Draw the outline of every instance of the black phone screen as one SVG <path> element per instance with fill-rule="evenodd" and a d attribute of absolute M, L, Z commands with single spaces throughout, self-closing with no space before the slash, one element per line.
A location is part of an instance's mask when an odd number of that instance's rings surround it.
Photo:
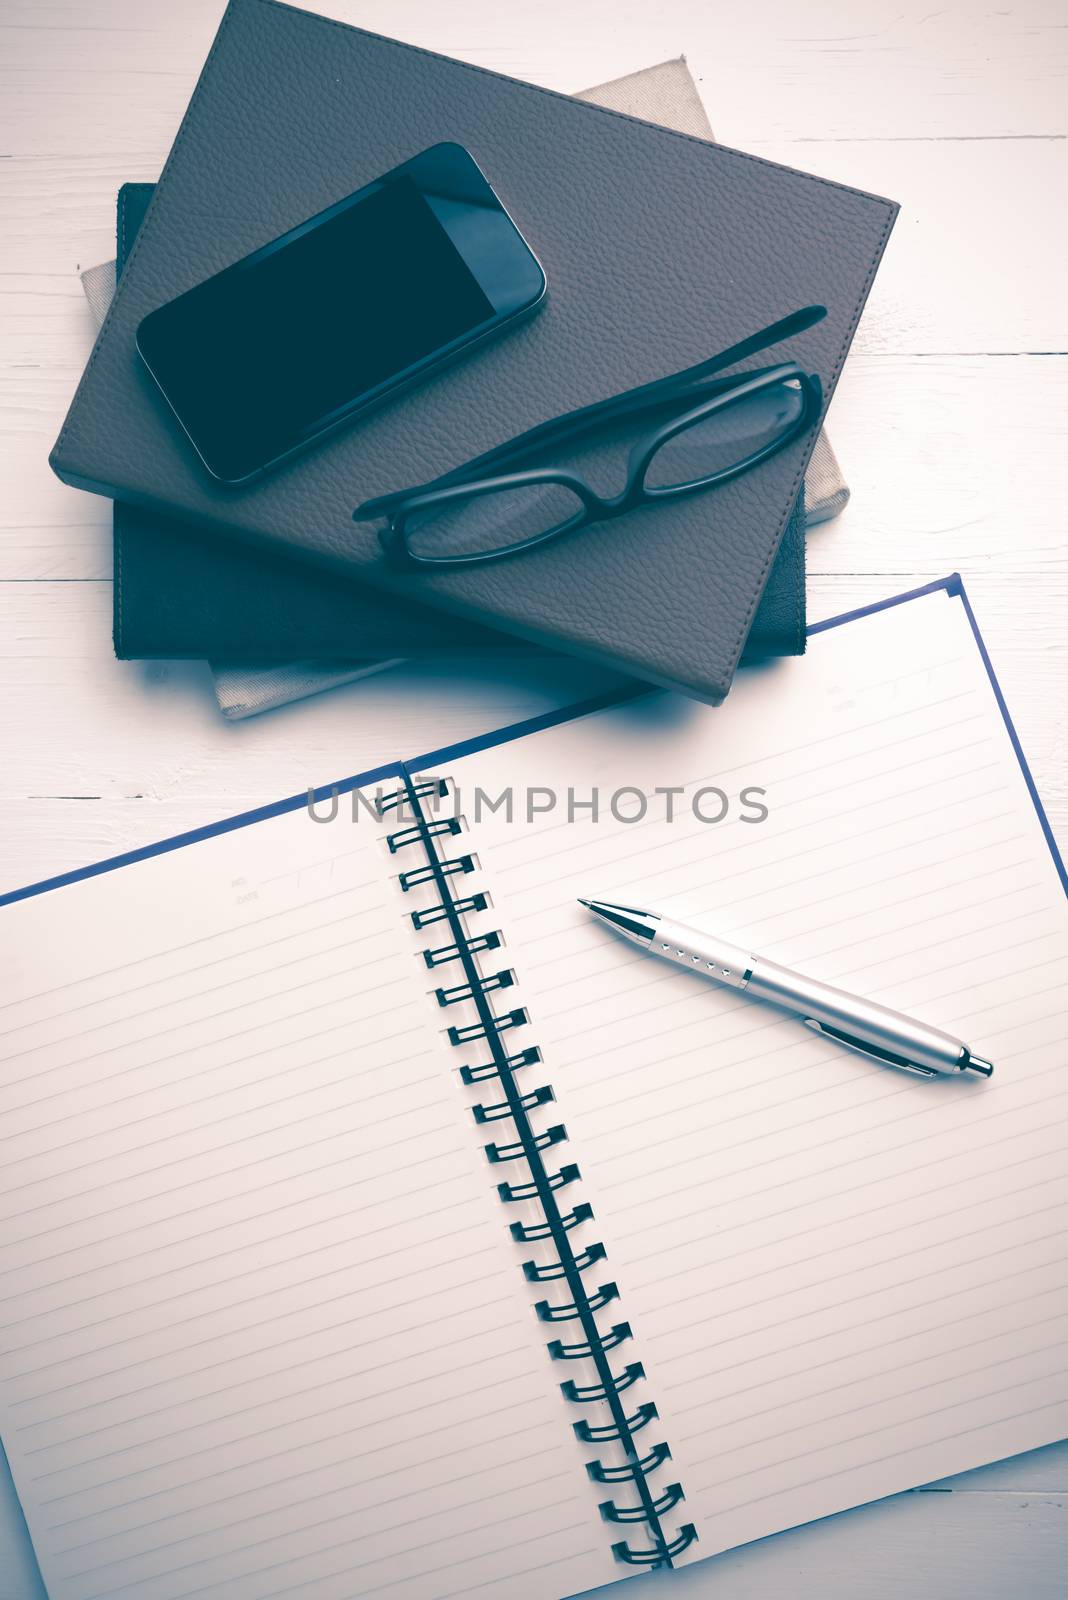
<path fill-rule="evenodd" d="M 138 332 L 138 348 L 210 471 L 226 481 L 240 481 L 319 433 L 441 352 L 492 325 L 502 308 L 493 304 L 468 261 L 479 267 L 479 250 L 470 248 L 486 231 L 462 213 L 485 205 L 484 195 L 430 188 L 402 169 L 212 278 L 145 318 Z M 468 156 L 467 160 L 490 197 L 496 198 Z M 510 223 L 509 236 L 523 243 Z"/>

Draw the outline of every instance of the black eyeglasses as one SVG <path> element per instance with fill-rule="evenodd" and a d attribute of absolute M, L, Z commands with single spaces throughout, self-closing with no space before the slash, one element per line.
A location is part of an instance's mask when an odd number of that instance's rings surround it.
<path fill-rule="evenodd" d="M 818 417 L 823 397 L 819 378 L 791 362 L 724 377 L 724 369 L 815 324 L 827 314 L 823 307 L 809 305 L 702 363 L 543 423 L 429 483 L 369 499 L 353 512 L 354 521 L 388 520 L 379 536 L 389 560 L 404 566 L 453 567 L 493 561 L 544 545 L 585 525 L 624 514 L 636 506 L 711 489 L 754 468 L 802 434 Z M 673 413 L 630 447 L 624 488 L 612 498 L 599 495 L 584 478 L 560 465 L 501 473 L 508 461 L 551 447 L 561 447 L 592 430 L 670 407 Z"/>

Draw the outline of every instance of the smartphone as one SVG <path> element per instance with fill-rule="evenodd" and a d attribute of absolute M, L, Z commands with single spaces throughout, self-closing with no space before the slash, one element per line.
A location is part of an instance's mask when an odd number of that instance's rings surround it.
<path fill-rule="evenodd" d="M 153 312 L 140 321 L 135 342 L 142 358 L 209 474 L 227 484 L 243 484 L 472 345 L 535 309 L 546 295 L 546 278 L 534 254 L 470 152 L 452 142 L 433 146 Z"/>

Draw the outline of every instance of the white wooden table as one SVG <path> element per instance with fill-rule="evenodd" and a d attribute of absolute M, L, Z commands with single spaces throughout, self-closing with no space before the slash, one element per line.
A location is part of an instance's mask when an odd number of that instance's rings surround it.
<path fill-rule="evenodd" d="M 523 7 L 479 0 L 327 0 L 318 10 L 555 88 L 573 90 L 685 52 L 720 136 L 743 148 L 897 198 L 903 210 L 832 410 L 830 432 L 854 494 L 845 516 L 810 537 L 810 613 L 817 618 L 958 569 L 962 571 L 1055 831 L 1068 843 L 1068 551 L 1063 512 L 1068 456 L 1068 305 L 1064 273 L 1068 171 L 1068 14 L 1062 0 L 1005 0 L 1001 7 L 920 0 L 773 0 L 531 0 Z M 392 757 L 446 742 L 581 695 L 583 672 L 564 663 L 476 678 L 459 670 L 390 674 L 240 726 L 221 722 L 202 665 L 115 663 L 110 650 L 110 523 L 107 504 L 54 481 L 45 461 L 93 337 L 76 270 L 111 256 L 115 189 L 124 181 L 156 178 L 223 7 L 219 0 L 0 0 L 0 361 L 0 750 L 0 888 L 13 887 Z M 1068 1591 L 1068 1446 L 1057 1446 L 782 1536 L 643 1588 L 650 1597 L 826 1596 L 1052 1600 Z M 39 1600 L 41 1591 L 9 1482 L 0 1469 L 0 1600 Z"/>

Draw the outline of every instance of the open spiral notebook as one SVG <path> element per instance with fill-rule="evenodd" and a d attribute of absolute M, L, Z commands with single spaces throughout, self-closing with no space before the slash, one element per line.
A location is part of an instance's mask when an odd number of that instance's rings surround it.
<path fill-rule="evenodd" d="M 1068 1431 L 1068 1101 L 1065 877 L 958 580 L 815 629 L 808 657 L 745 672 L 720 710 L 653 695 L 529 725 L 342 785 L 333 822 L 315 825 L 300 798 L 9 897 L 0 912 L 3 1189 L 0 1426 L 51 1600 L 239 1600 L 567 1596 L 653 1565 L 677 1565 L 914 1484 L 1057 1439 Z M 591 892 L 647 899 L 812 972 L 954 1029 L 998 1067 L 990 1083 L 926 1082 L 872 1066 L 778 1014 L 615 942 L 574 904 Z"/>

